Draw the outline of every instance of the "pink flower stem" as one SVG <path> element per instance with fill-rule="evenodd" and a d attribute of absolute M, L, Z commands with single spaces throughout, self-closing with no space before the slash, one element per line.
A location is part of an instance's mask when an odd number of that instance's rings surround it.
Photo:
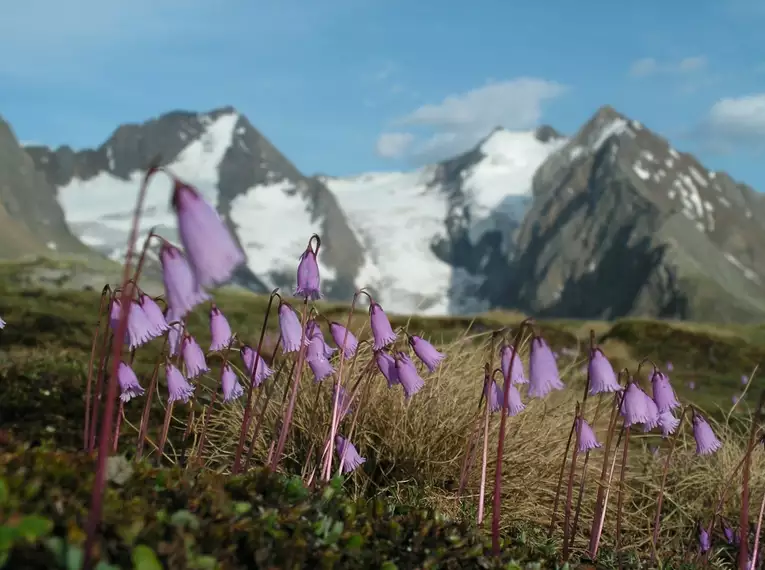
<path fill-rule="evenodd" d="M 621 551 L 621 542 L 622 520 L 623 504 L 625 493 L 625 481 L 629 448 L 630 430 L 629 426 L 625 428 L 624 435 L 622 462 L 620 471 L 619 488 L 617 502 L 616 535 L 615 551 L 618 561 L 619 568 L 622 568 Z"/>
<path fill-rule="evenodd" d="M 502 468 L 506 430 L 507 410 L 509 406 L 509 397 L 513 365 L 517 358 L 511 358 L 508 372 L 504 380 L 503 404 L 500 413 L 500 424 L 498 440 L 496 466 L 495 471 L 492 510 L 492 551 L 494 556 L 499 557 L 501 548 L 500 537 L 501 497 Z M 520 323 L 519 327 L 514 340 L 513 354 L 518 354 L 518 348 L 521 343 L 523 333 L 527 327 L 533 323 L 533 319 L 526 319 Z"/>
<path fill-rule="evenodd" d="M 120 433 L 122 421 L 124 414 L 124 401 L 120 400 L 116 421 L 113 440 L 112 453 L 116 454 L 118 452 L 119 440 Z"/>
<path fill-rule="evenodd" d="M 358 402 L 355 406 L 353 415 L 348 433 L 348 441 L 352 440 L 355 434 L 356 428 L 358 424 L 358 420 L 362 406 L 366 398 L 359 398 Z M 373 365 L 371 361 L 367 368 L 368 372 L 366 375 L 367 381 L 365 385 L 365 396 L 367 393 L 372 384 L 371 380 L 374 374 Z M 360 390 L 361 382 L 365 375 L 362 373 L 351 394 L 346 405 L 349 406 L 353 402 L 355 397 Z M 341 473 L 347 453 L 345 452 L 348 446 L 346 446 L 339 463 L 338 471 Z"/>
<path fill-rule="evenodd" d="M 484 520 L 485 500 L 485 494 L 487 471 L 490 415 L 491 413 L 489 398 L 481 398 L 485 400 L 484 411 L 483 440 L 482 451 L 482 455 L 481 474 L 479 488 L 478 510 L 477 517 L 477 524 L 482 525 Z M 485 367 L 484 394 L 490 393 L 492 378 L 489 373 L 491 364 L 487 363 Z"/>
<path fill-rule="evenodd" d="M 557 512 L 561 494 L 564 474 L 568 456 L 576 429 L 576 421 L 578 417 L 578 412 L 580 404 L 577 401 L 575 417 L 572 422 L 567 441 L 566 448 L 561 464 L 553 507 L 550 525 L 548 531 L 548 537 L 552 537 L 557 519 Z"/>
<path fill-rule="evenodd" d="M 765 496 L 763 496 L 760 507 L 756 529 L 754 534 L 755 538 L 753 548 L 751 564 L 749 566 L 749 570 L 754 570 L 756 567 L 759 549 L 760 535 L 761 527 L 762 529 L 763 516 L 765 513 Z"/>
<path fill-rule="evenodd" d="M 141 459 L 148 429 L 149 416 L 158 378 L 160 365 L 163 356 L 162 351 L 155 365 L 146 395 L 146 399 L 142 413 L 140 422 L 136 453 L 136 459 Z"/>
<path fill-rule="evenodd" d="M 82 570 L 91 570 L 93 563 L 93 547 L 96 539 L 98 526 L 101 519 L 106 478 L 106 464 L 110 449 L 115 402 L 117 395 L 117 377 L 124 337 L 127 331 L 129 311 L 129 303 L 121 303 L 119 322 L 114 335 L 117 341 L 113 343 L 112 351 L 111 372 L 108 383 L 103 420 L 100 427 L 99 438 L 99 446 L 94 481 L 91 495 L 90 508 L 85 528 L 86 536 L 84 548 Z M 140 188 L 134 213 L 131 231 L 127 246 L 126 258 L 123 270 L 122 284 L 124 288 L 130 279 L 131 259 L 134 250 L 143 203 L 147 192 L 149 181 L 158 168 L 158 161 L 149 167 Z"/>
<path fill-rule="evenodd" d="M 98 372 L 96 378 L 94 400 L 92 403 L 89 440 L 87 451 L 92 452 L 94 448 L 97 437 L 98 422 L 101 403 L 104 397 L 105 379 L 105 371 L 108 364 L 111 352 L 109 350 L 114 338 L 113 334 L 107 328 L 102 339 Z"/>
<path fill-rule="evenodd" d="M 84 420 L 83 449 L 87 451 L 89 447 L 90 431 L 90 413 L 94 366 L 95 357 L 97 349 L 102 320 L 105 310 L 109 309 L 108 301 L 110 297 L 110 286 L 107 284 L 102 291 L 99 305 L 98 316 L 92 339 L 91 350 L 88 367 L 88 372 L 85 397 Z M 107 326 L 103 334 L 108 337 L 108 317 L 106 318 Z"/>

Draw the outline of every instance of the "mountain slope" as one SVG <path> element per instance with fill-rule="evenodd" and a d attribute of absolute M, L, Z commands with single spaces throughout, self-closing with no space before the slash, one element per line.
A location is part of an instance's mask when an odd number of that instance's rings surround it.
<path fill-rule="evenodd" d="M 297 260 L 314 231 L 322 236 L 321 260 L 326 292 L 332 297 L 349 299 L 355 287 L 355 279 L 363 262 L 363 253 L 333 196 L 319 180 L 305 177 L 254 128 L 244 116 L 228 107 L 201 114 L 179 111 L 166 114 L 142 124 L 120 126 L 98 149 L 76 151 L 64 146 L 54 151 L 45 147 L 28 147 L 27 151 L 54 186 L 70 227 L 85 243 L 115 259 L 123 257 L 140 180 L 146 165 L 156 156 L 175 175 L 197 187 L 218 210 L 237 236 L 248 258 L 247 266 L 236 275 L 236 283 L 262 293 L 276 286 L 291 290 Z M 175 224 L 169 201 L 171 182 L 167 176 L 157 175 L 149 188 L 144 210 L 141 241 L 151 227 L 168 239 L 176 241 Z"/>
<path fill-rule="evenodd" d="M 708 171 L 691 155 L 677 152 L 666 140 L 605 106 L 569 141 L 541 165 L 533 180 L 533 204 L 518 236 L 518 255 L 501 289 L 514 306 L 538 315 L 596 319 L 635 315 L 718 321 L 747 321 L 765 318 L 765 230 L 762 199 L 749 188 L 733 181 L 727 174 Z"/>
<path fill-rule="evenodd" d="M 359 280 L 375 289 L 386 310 L 403 313 L 446 314 L 479 312 L 490 307 L 488 298 L 493 282 L 508 272 L 508 257 L 513 251 L 513 235 L 530 204 L 531 180 L 537 168 L 565 140 L 548 128 L 533 132 L 511 132 L 498 128 L 474 149 L 455 158 L 411 172 L 372 173 L 350 178 L 325 178 L 325 183 L 337 197 L 366 251 L 368 263 Z"/>

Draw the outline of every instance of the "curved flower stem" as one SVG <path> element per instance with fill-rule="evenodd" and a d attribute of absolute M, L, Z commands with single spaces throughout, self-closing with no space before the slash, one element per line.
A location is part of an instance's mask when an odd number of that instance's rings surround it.
<path fill-rule="evenodd" d="M 97 438 L 98 422 L 101 403 L 105 395 L 105 372 L 108 365 L 111 352 L 109 349 L 114 341 L 114 336 L 107 325 L 101 344 L 99 364 L 95 384 L 94 400 L 91 406 L 91 414 L 88 446 L 87 451 L 92 453 Z"/>
<path fill-rule="evenodd" d="M 581 478 L 574 514 L 574 518 L 571 526 L 572 528 L 569 541 L 569 548 L 573 548 L 574 541 L 578 527 L 580 517 L 584 491 L 586 483 L 588 471 L 588 465 L 590 454 L 590 450 L 587 450 L 583 461 Z"/>
<path fill-rule="evenodd" d="M 579 415 L 580 403 L 577 401 L 575 411 L 575 416 L 572 422 L 567 441 L 566 448 L 561 464 L 553 506 L 553 510 L 548 531 L 548 537 L 551 537 L 554 531 L 555 524 L 557 517 L 557 511 L 560 500 L 560 497 L 562 489 L 563 478 L 568 457 L 574 435 L 576 431 L 577 420 Z"/>
<path fill-rule="evenodd" d="M 261 352 L 273 301 L 278 295 L 278 289 L 274 289 L 270 295 L 263 322 L 254 360 L 252 374 L 248 369 L 248 389 L 247 398 L 242 421 L 240 428 L 239 440 L 236 448 L 233 466 L 232 473 L 236 474 L 240 471 L 241 463 L 241 457 L 245 440 L 249 430 L 252 412 L 252 396 L 254 388 L 254 378 L 256 377 L 258 368 L 261 358 Z M 305 322 L 302 327 L 305 328 Z"/>
<path fill-rule="evenodd" d="M 639 362 L 635 376 L 637 379 L 639 376 L 640 370 L 643 364 L 648 363 L 652 365 L 654 369 L 655 370 L 659 370 L 659 368 L 655 363 L 654 361 L 649 358 L 645 357 L 647 358 L 644 358 Z"/>
<path fill-rule="evenodd" d="M 484 390 L 479 405 L 479 412 L 480 410 L 481 401 L 485 402 L 484 407 L 484 417 L 481 474 L 479 489 L 477 524 L 483 525 L 485 503 L 485 494 L 487 471 L 490 415 L 491 413 L 489 397 L 483 397 L 484 394 L 488 394 L 491 389 L 494 374 L 490 374 L 491 362 L 485 364 Z M 499 370 L 494 370 L 495 373 Z"/>
<path fill-rule="evenodd" d="M 139 431 L 136 452 L 136 458 L 140 459 L 142 456 L 149 420 L 149 415 L 154 394 L 157 383 L 162 357 L 162 352 L 155 365 L 150 382 L 147 390 L 146 399 L 143 410 L 139 427 Z"/>
<path fill-rule="evenodd" d="M 88 372 L 86 388 L 84 414 L 83 450 L 88 450 L 90 435 L 90 418 L 91 396 L 93 380 L 93 370 L 98 341 L 104 309 L 108 310 L 109 306 L 108 301 L 110 297 L 110 287 L 107 283 L 104 287 L 101 294 L 98 315 L 92 339 L 91 350 L 88 367 Z M 107 326 L 103 334 L 108 337 L 108 316 L 107 318 Z"/>
<path fill-rule="evenodd" d="M 110 449 L 115 402 L 117 395 L 117 374 L 124 337 L 127 331 L 129 311 L 129 303 L 121 303 L 119 322 L 114 335 L 118 341 L 113 343 L 112 352 L 111 373 L 107 387 L 104 413 L 99 432 L 99 447 L 94 480 L 91 496 L 90 509 L 87 520 L 82 570 L 91 570 L 93 563 L 93 548 L 102 512 L 104 487 L 105 487 L 106 464 Z M 157 160 L 148 168 L 140 188 L 134 213 L 123 272 L 122 281 L 123 288 L 130 278 L 131 258 L 133 253 L 143 206 L 150 179 L 159 168 L 159 161 Z"/>
<path fill-rule="evenodd" d="M 511 358 L 508 372 L 504 380 L 503 404 L 500 413 L 500 425 L 498 438 L 497 455 L 493 495 L 492 512 L 492 552 L 497 558 L 500 554 L 500 539 L 499 535 L 500 531 L 502 466 L 506 431 L 507 410 L 509 407 L 509 394 L 512 375 L 513 364 L 517 359 Z M 529 318 L 521 322 L 515 337 L 513 347 L 513 354 L 517 354 L 519 346 L 521 342 L 523 333 L 527 327 L 532 325 L 533 320 Z"/>
<path fill-rule="evenodd" d="M 615 547 L 615 551 L 618 561 L 619 568 L 622 568 L 621 555 L 621 541 L 622 519 L 623 506 L 625 491 L 625 480 L 628 456 L 630 435 L 631 429 L 627 426 L 624 432 L 622 463 L 620 471 L 619 487 L 617 503 L 616 536 Z"/>
<path fill-rule="evenodd" d="M 278 466 L 281 459 L 288 435 L 295 406 L 306 355 L 305 331 L 308 313 L 308 299 L 306 298 L 303 305 L 301 323 L 301 338 L 296 369 L 292 383 L 289 400 L 282 424 L 279 436 L 269 468 L 273 473 Z"/>

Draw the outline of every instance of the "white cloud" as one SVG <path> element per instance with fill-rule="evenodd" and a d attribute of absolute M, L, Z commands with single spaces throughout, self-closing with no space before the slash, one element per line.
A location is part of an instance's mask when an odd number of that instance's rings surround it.
<path fill-rule="evenodd" d="M 758 149 L 765 148 L 765 92 L 738 97 L 721 99 L 712 106 L 701 126 L 701 130 L 711 144 L 719 150 L 730 150 L 734 147 L 748 146 Z"/>
<path fill-rule="evenodd" d="M 381 134 L 378 139 L 376 145 L 376 151 L 379 156 L 385 158 L 400 158 L 407 152 L 414 140 L 414 134 L 403 132 L 391 132 Z"/>
<path fill-rule="evenodd" d="M 512 80 L 492 83 L 460 94 L 449 95 L 439 103 L 423 105 L 410 113 L 395 120 L 394 126 L 428 130 L 427 139 L 415 144 L 414 137 L 407 143 L 411 154 L 422 160 L 438 160 L 467 149 L 499 125 L 511 129 L 527 129 L 538 125 L 543 113 L 543 104 L 566 93 L 566 87 L 558 83 L 536 78 L 519 78 Z"/>
<path fill-rule="evenodd" d="M 658 75 L 685 75 L 705 70 L 708 62 L 705 56 L 691 56 L 675 61 L 659 61 L 654 58 L 642 58 L 632 63 L 628 72 L 629 77 L 640 78 Z"/>

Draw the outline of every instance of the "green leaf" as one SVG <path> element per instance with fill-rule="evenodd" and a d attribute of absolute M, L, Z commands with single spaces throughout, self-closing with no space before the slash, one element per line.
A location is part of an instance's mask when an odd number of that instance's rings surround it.
<path fill-rule="evenodd" d="M 170 521 L 173 526 L 182 527 L 192 530 L 197 530 L 200 524 L 198 518 L 188 510 L 182 509 L 172 514 Z"/>
<path fill-rule="evenodd" d="M 16 527 L 19 534 L 29 541 L 34 541 L 48 535 L 53 528 L 53 523 L 49 519 L 36 515 L 29 515 L 22 518 Z"/>
<path fill-rule="evenodd" d="M 0 478 L 0 507 L 4 506 L 8 504 L 9 498 L 9 492 L 7 484 L 4 479 Z"/>
<path fill-rule="evenodd" d="M 65 562 L 67 570 L 80 570 L 83 564 L 84 555 L 83 551 L 79 547 L 70 544 L 66 546 Z"/>
<path fill-rule="evenodd" d="M 235 502 L 233 506 L 236 514 L 240 516 L 245 514 L 249 512 L 252 508 L 252 504 L 247 502 Z"/>
<path fill-rule="evenodd" d="M 163 567 L 153 550 L 149 547 L 144 545 L 138 545 L 133 549 L 131 557 L 133 564 L 134 570 L 163 570 Z"/>

